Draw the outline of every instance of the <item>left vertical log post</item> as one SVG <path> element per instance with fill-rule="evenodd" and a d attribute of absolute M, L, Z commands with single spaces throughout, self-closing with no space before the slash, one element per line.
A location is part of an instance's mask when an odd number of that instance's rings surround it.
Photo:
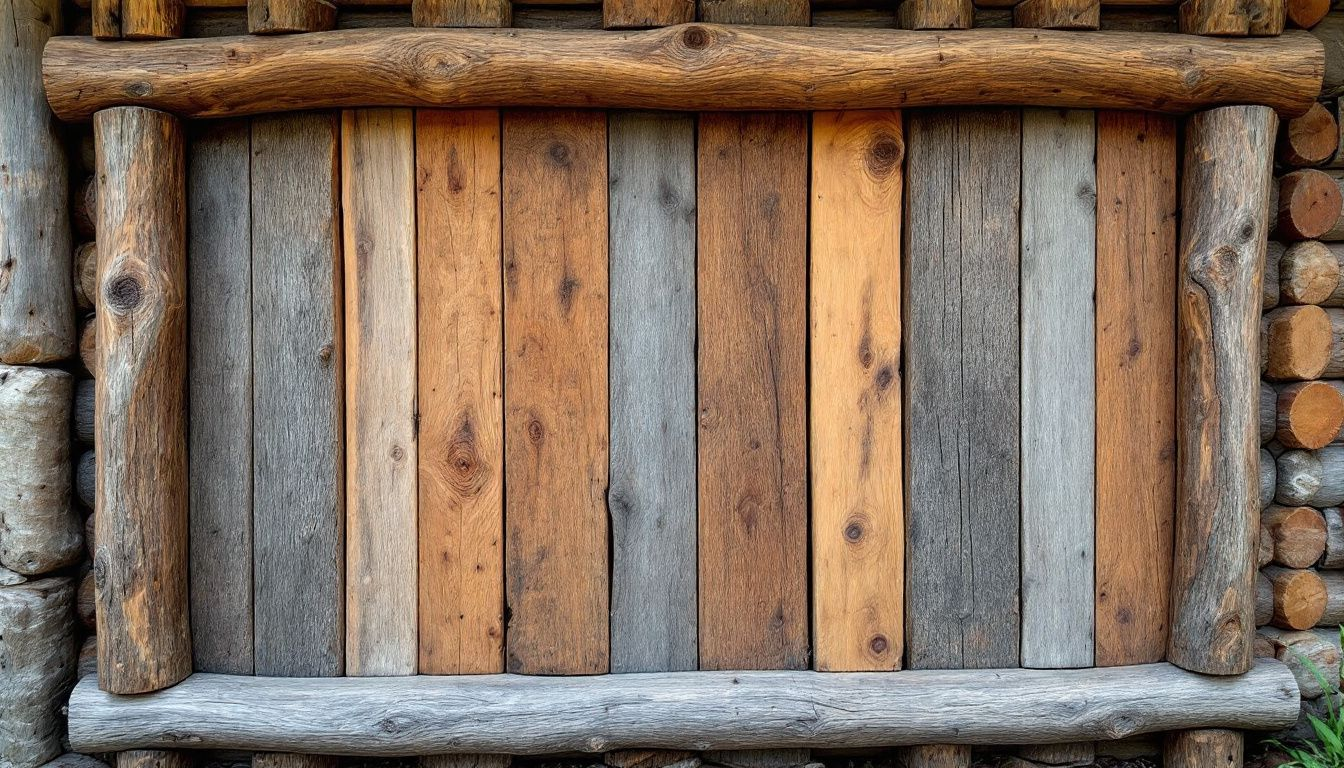
<path fill-rule="evenodd" d="M 185 197 L 184 140 L 179 120 L 168 114 L 139 107 L 117 107 L 95 114 L 98 249 L 96 423 L 97 503 L 94 568 L 96 582 L 100 688 L 116 694 L 142 693 L 169 687 L 186 677 L 192 670 L 188 608 L 188 502 L 185 409 L 186 340 Z"/>
<path fill-rule="evenodd" d="M 1267 217 L 1277 119 L 1272 109 L 1237 105 L 1194 114 L 1187 122 L 1182 194 L 1183 212 L 1178 266 L 1177 497 L 1169 661 L 1191 671 L 1219 676 L 1247 673 L 1253 662 L 1256 551 L 1259 511 L 1258 463 L 1259 323 L 1268 222 Z M 1218 753 L 1220 765 L 1241 765 L 1242 740 L 1239 732 L 1208 730 L 1174 735 L 1167 743 L 1168 765 L 1209 765 L 1200 755 Z"/>

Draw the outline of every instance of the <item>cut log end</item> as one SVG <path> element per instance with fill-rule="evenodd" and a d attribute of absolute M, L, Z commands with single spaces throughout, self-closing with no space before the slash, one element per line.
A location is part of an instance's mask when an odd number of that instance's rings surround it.
<path fill-rule="evenodd" d="M 1329 363 L 1332 346 L 1332 330 L 1329 316 L 1323 308 L 1312 305 L 1278 307 L 1265 315 L 1266 375 L 1271 379 L 1285 381 L 1315 379 L 1323 373 Z"/>
<path fill-rule="evenodd" d="M 1332 230 L 1339 219 L 1344 202 L 1338 185 L 1332 177 L 1321 171 L 1313 169 L 1301 169 L 1287 174 L 1280 179 L 1279 190 L 1278 233 L 1283 238 L 1291 240 L 1306 240 L 1319 238 Z"/>
<path fill-rule="evenodd" d="M 1344 396 L 1334 387 L 1322 381 L 1310 381 L 1285 386 L 1278 392 L 1276 437 L 1280 443 L 1290 448 L 1313 449 L 1322 448 L 1334 440 L 1344 425 Z"/>
<path fill-rule="evenodd" d="M 1325 106 L 1318 102 L 1313 104 L 1305 114 L 1283 122 L 1278 148 L 1279 161 L 1286 165 L 1297 168 L 1321 165 L 1333 157 L 1338 147 L 1339 129 L 1334 116 Z"/>

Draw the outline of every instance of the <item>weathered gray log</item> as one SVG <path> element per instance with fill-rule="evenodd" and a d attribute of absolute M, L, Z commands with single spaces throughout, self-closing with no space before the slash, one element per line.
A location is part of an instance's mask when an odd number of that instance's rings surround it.
<path fill-rule="evenodd" d="M 1278 456 L 1275 499 L 1277 503 L 1291 506 L 1306 505 L 1322 508 L 1344 504 L 1344 445 L 1330 445 L 1315 451 L 1289 450 Z"/>
<path fill-rule="evenodd" d="M 1293 631 L 1267 627 L 1260 630 L 1260 634 L 1268 638 L 1275 647 L 1275 657 L 1289 668 L 1297 681 L 1301 695 L 1305 699 L 1314 699 L 1319 697 L 1333 686 L 1337 687 L 1340 675 L 1341 654 L 1338 645 L 1324 640 L 1313 630 Z"/>
<path fill-rule="evenodd" d="M 27 576 L 47 573 L 79 561 L 83 552 L 81 520 L 72 507 L 69 441 L 72 377 L 61 370 L 0 364 L 0 565 Z"/>
<path fill-rule="evenodd" d="M 59 756 L 46 764 L 41 768 L 108 768 L 108 764 L 92 756 L 69 752 Z"/>
<path fill-rule="evenodd" d="M 60 711 L 75 674 L 76 654 L 73 611 L 74 589 L 71 578 L 62 577 L 37 580 L 14 586 L 0 587 L 0 764 L 8 768 L 36 768 L 62 753 L 62 720 Z"/>
<path fill-rule="evenodd" d="M 1260 385 L 1259 412 L 1259 429 L 1260 443 L 1263 444 L 1273 439 L 1277 430 L 1277 392 L 1273 386 L 1262 381 Z"/>
<path fill-rule="evenodd" d="M 1272 110 L 1261 107 L 1225 107 L 1196 114 L 1187 121 L 1179 270 L 1177 412 L 1178 473 L 1169 660 L 1184 668 L 1211 674 L 1237 674 L 1249 667 L 1254 630 L 1254 553 L 1258 504 L 1258 337 L 1263 269 L 1267 238 L 1266 208 L 1272 175 L 1271 154 L 1278 121 Z"/>
<path fill-rule="evenodd" d="M 75 481 L 76 495 L 84 505 L 90 509 L 94 509 L 96 488 L 96 458 L 93 450 L 83 451 L 77 461 L 75 469 Z"/>
<path fill-rule="evenodd" d="M 16 572 L 0 566 L 0 586 L 11 586 L 23 583 L 28 580 L 25 576 Z"/>
<path fill-rule="evenodd" d="M 1298 691 L 1290 671 L 1278 661 L 1260 660 L 1244 675 L 1219 677 L 1189 673 L 1169 664 L 1071 670 L 927 670 L 874 673 L 827 673 L 781 671 L 653 673 L 579 677 L 470 676 L 365 678 L 268 678 L 196 674 L 176 686 L 144 696 L 120 697 L 100 691 L 94 679 L 81 680 L 70 701 L 70 737 L 75 750 L 94 753 L 141 747 L 281 751 L 368 756 L 469 753 L 540 754 L 562 752 L 593 752 L 636 747 L 703 750 L 722 749 L 895 746 L 926 743 L 1017 744 L 1123 738 L 1138 733 L 1210 726 L 1263 729 L 1284 727 L 1297 717 Z"/>
<path fill-rule="evenodd" d="M 88 444 L 93 444 L 95 436 L 95 408 L 96 386 L 93 379 L 83 379 L 76 382 L 74 388 L 74 404 L 72 417 L 74 437 L 79 441 Z"/>
<path fill-rule="evenodd" d="M 1262 627 L 1272 622 L 1274 596 L 1272 582 L 1262 573 L 1257 573 L 1256 586 L 1256 601 L 1255 605 L 1257 626 Z"/>
<path fill-rule="evenodd" d="M 1324 585 L 1326 594 L 1325 609 L 1317 622 L 1318 626 L 1332 626 L 1337 627 L 1344 624 L 1344 572 L 1327 570 L 1322 570 L 1317 572 Z"/>
<path fill-rule="evenodd" d="M 1276 458 L 1267 450 L 1263 448 L 1259 452 L 1259 502 L 1262 509 L 1268 506 L 1273 502 L 1276 488 L 1277 471 Z"/>
<path fill-rule="evenodd" d="M 48 108 L 41 78 L 41 56 L 48 38 L 62 33 L 62 5 L 60 0 L 17 0 L 0 5 L 0 106 L 0 167 L 4 173 L 0 188 L 0 326 L 0 362 L 14 364 L 42 363 L 64 359 L 73 352 L 75 340 L 74 307 L 70 268 L 71 240 L 67 207 L 67 168 L 60 130 Z"/>
<path fill-rule="evenodd" d="M 1337 569 L 1344 568 L 1344 517 L 1338 507 L 1332 507 L 1321 510 L 1326 524 L 1327 530 L 1326 547 L 1318 567 L 1328 569 Z"/>
<path fill-rule="evenodd" d="M 72 276 L 74 292 L 78 308 L 85 311 L 92 310 L 94 306 L 96 293 L 97 247 L 95 242 L 90 241 L 77 246 L 74 253 L 73 262 L 74 271 Z"/>

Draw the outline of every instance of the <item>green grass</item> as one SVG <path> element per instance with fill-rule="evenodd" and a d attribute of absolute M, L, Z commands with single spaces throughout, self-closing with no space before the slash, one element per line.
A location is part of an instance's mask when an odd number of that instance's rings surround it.
<path fill-rule="evenodd" d="M 1302 742 L 1289 746 L 1276 740 L 1269 743 L 1286 754 L 1289 759 L 1278 768 L 1344 768 L 1344 716 L 1335 705 L 1333 696 L 1339 692 L 1338 681 L 1328 681 L 1320 669 L 1309 659 L 1299 656 L 1306 666 L 1321 685 L 1327 705 L 1326 717 L 1322 718 L 1308 714 L 1307 718 L 1315 736 L 1315 740 Z M 1344 627 L 1340 627 L 1341 640 L 1344 641 Z"/>

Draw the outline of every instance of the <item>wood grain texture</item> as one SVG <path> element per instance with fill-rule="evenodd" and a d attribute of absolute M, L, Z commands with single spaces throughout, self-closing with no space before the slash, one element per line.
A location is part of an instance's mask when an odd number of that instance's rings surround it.
<path fill-rule="evenodd" d="M 273 37 L 232 37 L 109 47 L 76 37 L 54 38 L 44 51 L 43 74 L 48 100 L 59 118 L 78 121 L 107 106 L 133 103 L 196 118 L 320 108 L 382 106 L 457 107 L 517 106 L 702 110 L 905 108 L 993 103 L 1011 106 L 1136 109 L 1175 113 L 1228 103 L 1265 104 L 1291 117 L 1306 111 L 1320 93 L 1324 63 L 1323 45 L 1310 34 L 1294 32 L 1272 40 L 1227 40 L 1117 31 L 1079 37 L 1065 31 L 1013 29 L 919 32 L 877 29 L 744 27 L 697 24 L 618 34 L 575 30 L 461 30 L 369 29 L 313 33 L 300 47 Z"/>
<path fill-rule="evenodd" d="M 260 675 L 311 676 L 343 674 L 345 637 L 344 388 L 343 302 L 340 240 L 339 121 L 331 113 L 254 118 L 251 143 L 253 375 L 253 552 L 255 672 Z"/>
<path fill-rule="evenodd" d="M 1171 733 L 1166 738 L 1163 749 L 1163 763 L 1170 768 L 1208 768 L 1215 765 L 1227 768 L 1240 768 L 1243 760 L 1243 735 L 1239 731 L 1220 729 L 1201 729 Z"/>
<path fill-rule="evenodd" d="M 1266 271 L 1266 276 L 1272 276 L 1275 289 L 1284 304 L 1321 304 L 1329 306 L 1339 305 L 1344 296 L 1339 296 L 1342 267 L 1337 253 L 1344 254 L 1344 250 L 1338 245 L 1330 245 L 1313 240 L 1295 243 L 1283 249 L 1278 260 L 1278 271 Z"/>
<path fill-rule="evenodd" d="M 470 674 L 504 671 L 504 564 L 503 560 L 504 492 L 502 347 L 503 343 L 500 118 L 498 110 L 475 111 L 420 111 L 416 118 L 418 320 L 419 506 L 419 671 L 425 674 Z"/>
<path fill-rule="evenodd" d="M 346 410 L 346 670 L 349 675 L 407 675 L 417 671 L 417 582 L 416 287 L 415 169 L 413 116 L 411 110 L 351 110 L 342 113 L 341 178 L 345 270 Z"/>
<path fill-rule="evenodd" d="M 179 120 L 164 113 L 133 107 L 101 111 L 94 119 L 99 185 L 97 227 L 100 235 L 96 457 L 98 462 L 95 570 L 97 585 L 100 684 L 113 693 L 140 693 L 172 685 L 190 674 L 192 662 L 188 604 L 188 481 L 186 417 L 186 242 L 184 142 Z"/>
<path fill-rule="evenodd" d="M 1285 385 L 1279 388 L 1276 398 L 1276 424 L 1275 437 L 1285 447 L 1311 450 L 1322 448 L 1334 441 L 1344 426 L 1344 395 L 1328 382 L 1310 381 Z"/>
<path fill-rule="evenodd" d="M 413 24 L 418 27 L 509 27 L 512 23 L 512 3 L 508 0 L 412 0 L 411 4 Z"/>
<path fill-rule="evenodd" d="M 1238 674 L 1249 667 L 1254 629 L 1254 582 L 1258 496 L 1258 332 L 1272 154 L 1277 118 L 1267 108 L 1229 107 L 1196 114 L 1187 123 L 1182 198 L 1183 213 L 1179 262 L 1177 411 L 1178 471 L 1169 660 L 1185 668 L 1209 674 Z"/>
<path fill-rule="evenodd" d="M 802 115 L 777 113 L 713 114 L 700 117 L 698 149 L 698 358 L 699 643 L 701 669 L 773 668 L 802 669 L 808 665 L 806 376 L 807 184 L 807 119 Z"/>
<path fill-rule="evenodd" d="M 610 397 L 611 451 L 609 505 L 612 526 L 611 663 L 613 673 L 695 670 L 698 663 L 697 639 L 696 388 L 695 376 L 696 304 L 696 241 L 695 120 L 692 116 L 663 113 L 612 113 L 609 118 L 610 294 Z"/>
<path fill-rule="evenodd" d="M 188 301 L 188 424 L 191 621 L 195 670 L 239 675 L 253 673 L 253 520 L 252 497 L 253 417 L 251 203 L 251 128 L 248 120 L 207 123 L 191 133 L 187 151 Z"/>
<path fill-rule="evenodd" d="M 121 38 L 121 24 L 122 0 L 91 0 L 90 5 L 91 29 L 91 36 L 98 40 L 117 40 Z"/>
<path fill-rule="evenodd" d="M 0 585 L 0 650 L 4 665 L 0 669 L 0 761 L 8 768 L 38 768 L 61 754 L 65 732 L 65 722 L 62 711 L 76 676 L 76 623 L 72 620 L 76 591 L 70 577 L 49 577 L 21 583 L 6 582 Z"/>
<path fill-rule="evenodd" d="M 131 750 L 118 753 L 115 757 L 115 768 L 191 768 L 195 765 L 190 753 L 179 751 L 153 750 Z"/>
<path fill-rule="evenodd" d="M 605 115 L 598 112 L 534 111 L 503 114 L 503 154 L 505 338 L 506 592 L 510 613 L 506 648 L 507 670 L 525 674 L 597 674 L 609 671 L 609 590 L 606 494 L 608 482 L 608 311 L 607 132 Z"/>
<path fill-rule="evenodd" d="M 809 25 L 810 13 L 810 3 L 806 0 L 697 0 L 699 20 L 709 23 L 805 27 Z"/>
<path fill-rule="evenodd" d="M 906 515 L 905 629 L 908 665 L 914 669 L 1009 666 L 1019 664 L 1019 308 L 1018 225 L 1021 116 L 1015 110 L 907 112 L 907 189 L 904 284 Z"/>
<path fill-rule="evenodd" d="M 853 112 L 814 113 L 811 144 L 810 283 L 811 394 L 810 399 L 812 629 L 815 669 L 833 671 L 875 671 L 899 669 L 903 651 L 903 600 L 904 526 L 901 443 L 901 230 L 904 141 L 900 112 Z"/>
<path fill-rule="evenodd" d="M 335 27 L 337 8 L 331 0 L 247 0 L 248 32 L 252 34 L 276 34 L 310 32 L 329 30 Z"/>
<path fill-rule="evenodd" d="M 1013 26 L 1052 29 L 1095 30 L 1100 28 L 1101 4 L 1100 0 L 1024 0 L 1013 7 Z"/>
<path fill-rule="evenodd" d="M 67 207 L 68 169 L 62 137 L 42 93 L 41 58 L 43 47 L 53 35 L 63 34 L 62 4 L 56 0 L 15 0 L 0 6 L 0 102 L 6 106 L 0 120 L 0 166 L 4 167 L 5 182 L 0 184 L 0 253 L 5 254 L 0 271 L 0 364 L 50 363 L 70 356 L 75 350 L 75 318 L 69 266 L 72 243 Z"/>
<path fill-rule="evenodd" d="M 71 741 L 75 750 L 97 752 L 190 739 L 195 747 L 340 753 L 344 755 L 390 756 L 423 753 L 515 753 L 599 752 L 633 747 L 735 749 L 807 747 L 855 748 L 948 742 L 993 745 L 1119 738 L 1158 731 L 1213 726 L 1281 729 L 1297 720 L 1300 700 L 1291 672 L 1279 661 L 1261 658 L 1244 676 L 1223 677 L 1194 674 L 1164 663 L 1120 668 L 1046 671 L 1025 669 L 832 673 L 800 671 L 693 672 L 582 677 L 487 676 L 293 680 L 197 674 L 179 686 L 144 697 L 118 698 L 99 691 L 92 677 L 77 684 L 70 703 Z M 389 714 L 396 713 L 398 728 L 387 728 Z"/>
<path fill-rule="evenodd" d="M 902 0 L 897 11 L 897 21 L 901 28 L 913 30 L 935 30 L 968 29 L 974 25 L 974 7 L 971 0 Z"/>
<path fill-rule="evenodd" d="M 602 4 L 603 26 L 608 29 L 635 29 L 667 26 L 695 21 L 696 14 L 696 0 L 608 0 Z"/>
<path fill-rule="evenodd" d="M 185 18 L 185 7 L 182 0 L 120 0 L 120 29 L 121 37 L 130 40 L 158 40 L 182 37 Z"/>
<path fill-rule="evenodd" d="M 1093 660 L 1095 537 L 1095 343 L 1096 223 L 1095 116 L 1091 111 L 1030 110 L 1023 111 L 1021 144 L 1023 184 L 1021 206 L 1021 610 L 1022 614 L 1021 665 L 1049 668 L 1092 666 Z"/>
<path fill-rule="evenodd" d="M 1095 662 L 1099 667 L 1160 661 L 1166 654 L 1175 496 L 1175 379 L 1176 197 L 1177 125 L 1171 118 L 1143 113 L 1101 111 L 1097 114 L 1096 359 L 1096 539 Z"/>

